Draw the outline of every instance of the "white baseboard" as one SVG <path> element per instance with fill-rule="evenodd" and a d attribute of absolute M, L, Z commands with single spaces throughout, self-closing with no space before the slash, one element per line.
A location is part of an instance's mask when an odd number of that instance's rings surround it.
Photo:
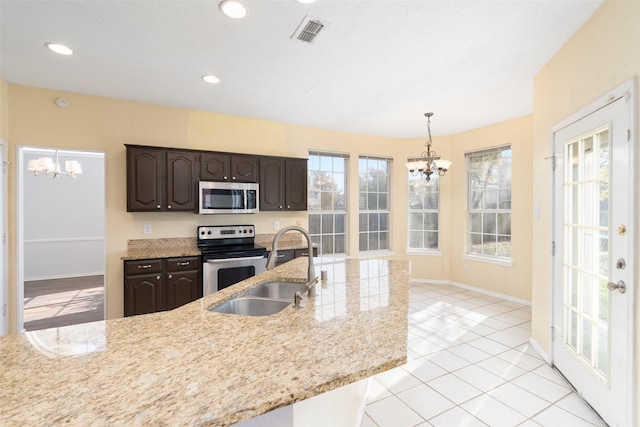
<path fill-rule="evenodd" d="M 25 278 L 24 281 L 25 282 L 44 280 L 71 278 L 90 276 L 105 275 L 104 271 L 100 272 L 89 272 L 69 274 L 57 275 L 46 276 Z"/>
<path fill-rule="evenodd" d="M 417 279 L 411 279 L 411 282 L 418 283 L 428 283 L 446 285 L 451 285 L 474 291 L 480 293 L 498 298 L 514 302 L 525 305 L 531 306 L 531 301 L 515 297 L 505 294 L 487 290 L 482 288 L 475 287 L 457 282 L 445 280 Z"/>
<path fill-rule="evenodd" d="M 529 342 L 531 345 L 541 357 L 545 360 L 548 365 L 551 365 L 552 363 L 550 356 L 545 352 L 539 344 L 535 341 L 533 337 L 529 338 Z"/>

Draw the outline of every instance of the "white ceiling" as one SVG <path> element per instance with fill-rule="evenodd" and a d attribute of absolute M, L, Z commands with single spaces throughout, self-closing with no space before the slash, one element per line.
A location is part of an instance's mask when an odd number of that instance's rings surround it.
<path fill-rule="evenodd" d="M 233 20 L 220 13 L 217 0 L 127 1 L 120 0 L 68 1 L 0 1 L 0 76 L 11 83 L 252 117 L 357 133 L 397 137 L 425 136 L 427 123 L 422 113 L 433 110 L 432 127 L 434 135 L 451 134 L 531 113 L 533 108 L 533 77 L 601 4 L 603 0 L 401 1 L 318 0 L 308 6 L 292 0 L 244 0 L 249 13 L 243 20 Z M 327 23 L 313 43 L 304 43 L 290 38 L 305 15 Z M 43 47 L 46 42 L 64 43 L 76 52 L 71 58 L 55 54 Z M 222 80 L 215 86 L 200 80 L 204 74 L 214 74 Z"/>

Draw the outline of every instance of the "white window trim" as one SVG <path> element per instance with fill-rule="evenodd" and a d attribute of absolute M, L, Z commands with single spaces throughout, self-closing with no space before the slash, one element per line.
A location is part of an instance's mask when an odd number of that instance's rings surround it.
<path fill-rule="evenodd" d="M 430 256 L 442 256 L 442 254 L 441 250 L 437 249 L 438 250 L 432 249 L 407 249 L 405 252 L 406 255 Z"/>
<path fill-rule="evenodd" d="M 480 262 L 497 265 L 508 267 L 513 267 L 513 263 L 512 258 L 496 257 L 484 256 L 480 255 L 468 254 L 464 254 L 462 258 L 468 260 Z"/>
<path fill-rule="evenodd" d="M 395 256 L 395 252 L 391 250 L 375 250 L 371 251 L 360 251 L 359 254 L 358 258 L 361 259 L 365 259 L 383 257 Z"/>

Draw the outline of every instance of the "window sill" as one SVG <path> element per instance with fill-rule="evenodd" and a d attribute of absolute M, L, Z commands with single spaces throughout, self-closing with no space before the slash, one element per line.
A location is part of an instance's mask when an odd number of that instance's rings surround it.
<path fill-rule="evenodd" d="M 513 263 L 511 259 L 503 259 L 487 257 L 468 254 L 463 255 L 463 259 L 492 264 L 507 267 L 513 267 Z"/>
<path fill-rule="evenodd" d="M 442 254 L 440 250 L 425 250 L 413 249 L 409 249 L 405 252 L 407 256 L 408 255 L 427 256 L 442 256 Z"/>
<path fill-rule="evenodd" d="M 393 256 L 396 254 L 392 251 L 388 250 L 380 250 L 376 251 L 363 251 L 359 252 L 358 258 L 361 259 L 373 258 L 382 257 L 388 257 Z"/>

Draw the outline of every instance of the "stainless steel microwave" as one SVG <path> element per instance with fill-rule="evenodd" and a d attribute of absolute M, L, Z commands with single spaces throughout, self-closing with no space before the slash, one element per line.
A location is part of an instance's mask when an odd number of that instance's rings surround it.
<path fill-rule="evenodd" d="M 259 184 L 253 183 L 219 182 L 205 181 L 199 181 L 199 214 L 227 214 L 242 213 L 246 214 L 258 212 L 259 188 Z"/>

